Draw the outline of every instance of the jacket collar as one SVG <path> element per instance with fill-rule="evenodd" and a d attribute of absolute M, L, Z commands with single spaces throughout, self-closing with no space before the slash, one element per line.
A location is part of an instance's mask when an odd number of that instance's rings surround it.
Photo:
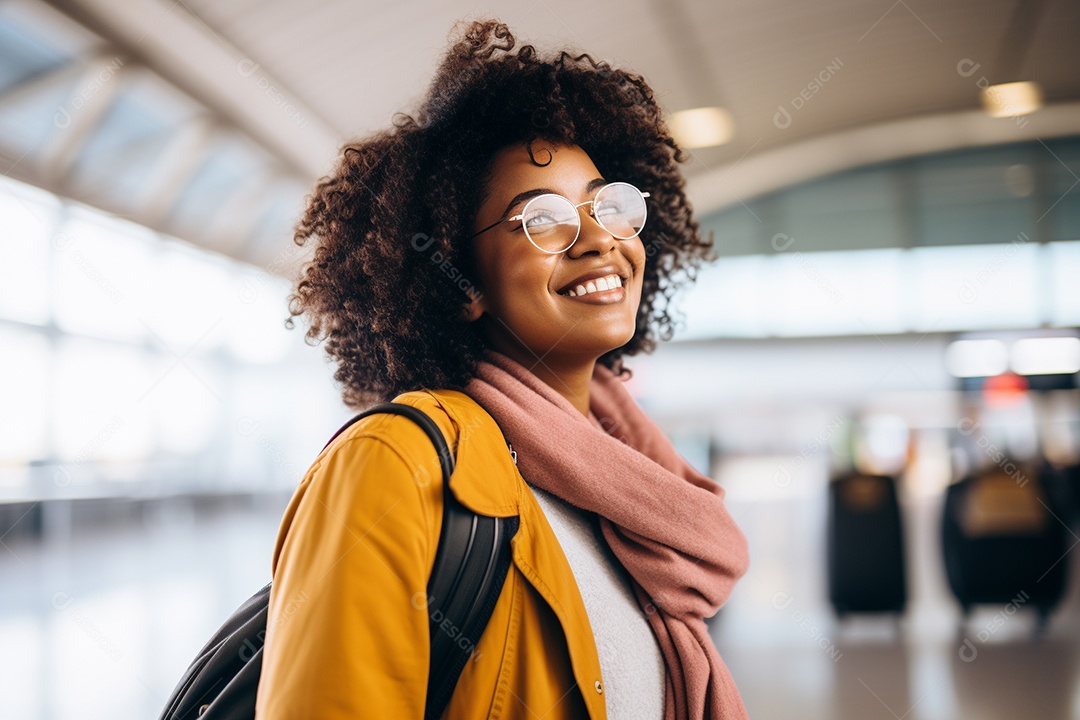
<path fill-rule="evenodd" d="M 467 507 L 480 514 L 497 517 L 519 516 L 519 496 L 515 483 L 495 481 L 499 478 L 516 477 L 516 468 L 507 443 L 497 423 L 473 398 L 458 390 L 427 391 L 445 411 L 456 427 L 455 468 L 484 468 L 486 472 L 455 472 L 450 478 L 450 488 L 456 498 Z"/>

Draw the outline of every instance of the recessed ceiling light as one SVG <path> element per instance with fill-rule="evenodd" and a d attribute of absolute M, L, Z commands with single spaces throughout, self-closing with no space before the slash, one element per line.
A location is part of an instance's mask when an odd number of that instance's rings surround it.
<path fill-rule="evenodd" d="M 673 136 L 679 145 L 686 148 L 700 148 L 721 145 L 730 141 L 734 135 L 734 122 L 730 112 L 720 107 L 703 107 L 679 111 L 671 116 L 670 125 Z"/>
<path fill-rule="evenodd" d="M 989 115 L 998 118 L 1004 118 L 1030 114 L 1042 107 L 1042 93 L 1038 83 L 1025 81 L 993 85 L 983 88 L 981 92 L 981 97 L 984 108 Z"/>

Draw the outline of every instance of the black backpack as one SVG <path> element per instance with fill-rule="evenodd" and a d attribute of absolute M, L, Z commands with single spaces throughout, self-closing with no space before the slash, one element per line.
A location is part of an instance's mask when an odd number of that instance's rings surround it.
<path fill-rule="evenodd" d="M 500 518 L 478 515 L 459 503 L 448 488 L 455 461 L 438 427 L 427 415 L 413 406 L 386 402 L 356 415 L 336 432 L 327 445 L 356 421 L 375 413 L 395 413 L 412 419 L 427 433 L 438 453 L 443 479 L 444 517 L 436 557 L 427 588 L 431 655 L 425 719 L 439 719 L 448 704 L 462 670 L 488 622 L 507 575 L 511 558 L 510 541 L 518 529 L 518 517 Z M 254 718 L 271 583 L 266 584 L 235 611 L 197 655 L 171 695 L 159 720 L 234 720 Z M 438 627 L 449 620 L 449 626 L 461 631 L 452 636 Z"/>

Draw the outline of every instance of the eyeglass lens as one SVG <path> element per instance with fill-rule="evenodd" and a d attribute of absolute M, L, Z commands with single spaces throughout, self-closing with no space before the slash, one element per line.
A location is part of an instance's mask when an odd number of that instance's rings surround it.
<path fill-rule="evenodd" d="M 530 201 L 524 211 L 522 221 L 527 235 L 532 243 L 545 252 L 553 253 L 565 250 L 575 242 L 580 229 L 580 211 L 567 199 L 558 195 L 542 195 Z M 613 236 L 620 239 L 629 239 L 639 234 L 645 222 L 647 209 L 642 193 L 635 187 L 626 183 L 612 183 L 601 189 L 593 200 L 593 215 L 599 224 Z"/>

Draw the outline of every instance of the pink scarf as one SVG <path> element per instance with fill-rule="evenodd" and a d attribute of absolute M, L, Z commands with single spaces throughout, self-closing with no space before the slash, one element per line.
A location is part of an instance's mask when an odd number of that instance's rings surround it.
<path fill-rule="evenodd" d="M 746 710 L 732 678 L 709 635 L 703 618 L 712 617 L 727 599 L 737 579 L 745 573 L 749 562 L 746 540 L 724 506 L 724 489 L 686 463 L 657 425 L 647 417 L 612 371 L 597 362 L 590 385 L 590 414 L 587 419 L 570 402 L 517 361 L 490 349 L 464 390 L 495 418 L 516 452 L 519 471 L 531 483 L 580 508 L 598 513 L 603 535 L 616 556 L 632 575 L 635 595 L 653 629 L 667 666 L 665 720 L 747 718 Z"/>

